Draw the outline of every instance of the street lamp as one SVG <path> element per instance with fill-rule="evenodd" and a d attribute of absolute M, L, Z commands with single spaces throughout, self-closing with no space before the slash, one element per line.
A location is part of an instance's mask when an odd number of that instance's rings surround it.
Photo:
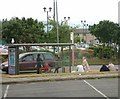
<path fill-rule="evenodd" d="M 68 24 L 69 19 L 70 21 L 70 17 L 64 17 L 64 21 L 67 26 Z"/>
<path fill-rule="evenodd" d="M 86 32 L 85 33 L 85 39 L 87 44 L 87 36 L 86 35 L 88 32 L 89 25 L 87 23 L 85 26 L 86 30 L 85 28 Z"/>
<path fill-rule="evenodd" d="M 48 32 L 48 12 L 51 12 L 52 8 L 50 7 L 49 6 L 49 10 L 45 10 L 48 8 L 44 7 L 43 10 L 44 8 L 44 12 L 47 12 L 47 34 Z"/>
<path fill-rule="evenodd" d="M 86 20 L 83 21 L 82 19 L 81 22 L 83 25 L 83 36 L 82 41 L 84 41 L 84 37 L 86 34 L 84 30 L 85 30 L 86 27 L 86 31 L 87 33 L 87 28 L 88 24 L 86 24 Z"/>
<path fill-rule="evenodd" d="M 83 24 L 83 35 L 84 33 L 84 29 L 86 21 L 87 20 L 82 21 L 81 19 L 81 23 Z"/>

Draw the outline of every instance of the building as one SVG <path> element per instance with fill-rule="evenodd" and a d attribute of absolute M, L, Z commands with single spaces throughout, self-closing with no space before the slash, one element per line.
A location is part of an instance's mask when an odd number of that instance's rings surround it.
<path fill-rule="evenodd" d="M 83 43 L 83 41 L 88 44 L 98 44 L 99 42 L 94 35 L 90 34 L 90 31 L 87 29 L 75 29 L 74 34 L 75 38 L 76 36 L 80 37 L 80 43 Z"/>

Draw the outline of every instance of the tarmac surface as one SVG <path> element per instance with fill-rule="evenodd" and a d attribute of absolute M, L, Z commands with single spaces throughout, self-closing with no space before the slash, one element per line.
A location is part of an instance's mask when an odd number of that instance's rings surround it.
<path fill-rule="evenodd" d="M 59 71 L 59 73 L 47 73 L 37 74 L 36 72 L 32 73 L 34 72 L 30 73 L 22 73 L 18 75 L 13 75 L 7 74 L 1 71 L 0 72 L 0 79 L 1 77 L 0 81 L 1 79 L 0 83 L 5 84 L 23 83 L 34 82 L 38 82 L 53 81 L 68 80 L 74 80 L 85 79 L 89 79 L 104 78 L 118 78 L 120 76 L 118 72 L 118 71 L 101 72 L 99 72 L 100 66 L 91 66 L 91 70 L 88 72 L 81 73 L 79 72 L 71 72 L 73 73 L 68 72 L 69 70 L 69 68 L 66 68 L 66 72 L 64 73 L 61 72 L 63 71 Z M 76 66 L 75 68 L 72 68 L 72 71 L 75 71 Z"/>
<path fill-rule="evenodd" d="M 44 99 L 43 97 L 47 97 L 45 99 L 51 97 L 50 99 L 54 99 L 53 97 L 59 97 L 59 99 L 66 97 L 74 99 L 78 98 L 77 99 L 111 99 L 119 99 L 118 96 L 118 78 L 104 78 L 100 79 L 93 79 L 77 80 L 73 80 L 59 81 L 37 82 L 29 83 L 11 84 L 6 84 L 2 85 L 2 93 L 3 99 L 9 99 L 9 97 L 15 97 L 10 99 L 23 99 L 20 97 L 24 97 L 24 99 L 34 99 L 34 97 L 38 99 Z"/>
<path fill-rule="evenodd" d="M 23 83 L 38 82 L 52 81 L 56 81 L 71 80 L 76 80 L 85 79 L 89 79 L 104 78 L 118 78 L 120 75 L 119 76 L 118 72 L 102 72 L 98 73 L 91 71 L 93 72 L 83 73 L 50 73 L 44 74 L 46 73 L 41 74 L 31 73 L 16 75 L 2 74 L 1 75 L 2 79 L 1 83 L 4 84 L 8 84 Z"/>
<path fill-rule="evenodd" d="M 71 72 L 70 74 L 67 70 L 65 73 L 62 73 L 61 71 L 58 73 L 47 73 L 37 74 L 36 72 L 28 73 L 21 73 L 18 75 L 13 75 L 7 74 L 1 71 L 0 72 L 0 83 L 2 86 L 0 87 L 4 86 L 3 89 L 4 87 L 7 88 L 9 85 L 11 89 L 12 86 L 16 87 L 13 85 L 19 85 L 19 84 L 23 86 L 23 85 L 30 84 L 34 83 L 37 84 L 40 82 L 45 82 L 60 81 L 72 82 L 74 80 L 75 82 L 73 83 L 77 82 L 81 82 L 84 83 L 85 86 L 90 83 L 90 84 L 97 87 L 94 87 L 100 89 L 99 86 L 95 85 L 97 84 L 96 81 L 97 81 L 101 78 L 119 78 L 120 77 L 119 72 L 119 71 L 100 72 L 99 73 L 99 68 L 101 67 L 96 67 L 98 68 L 90 68 L 92 69 L 88 72 L 82 72 L 84 73 L 78 72 Z M 104 86 L 102 91 L 101 89 L 101 93 L 102 92 L 106 95 L 108 96 L 106 97 L 116 96 L 114 97 L 118 96 L 116 92 L 116 87 L 111 90 L 115 89 L 115 92 L 112 94 L 108 93 L 108 91 L 105 91 Z M 99 89 L 96 93 L 93 89 L 92 93 L 93 92 L 97 94 L 88 94 L 88 98 L 90 96 L 94 96 L 94 95 L 98 96 Z M 9 94 L 8 92 L 6 96 L 6 90 L 4 96 L 6 97 L 11 95 L 11 96 L 15 96 L 10 93 L 14 93 L 10 91 L 10 89 L 9 90 Z M 27 94 L 34 96 L 33 95 L 35 94 L 29 94 L 30 93 L 35 91 L 32 91 L 37 89 L 30 88 L 33 89 Z M 43 95 L 43 96 L 46 96 L 46 94 L 44 95 L 43 92 L 42 90 L 41 94 L 36 94 L 39 96 Z M 75 94 L 70 94 L 73 96 L 79 96 L 79 94 L 79 92 L 77 95 Z M 85 92 L 91 93 L 91 90 L 87 90 Z M 57 94 L 56 93 L 52 93 L 51 96 L 53 96 Z M 84 85 L 83 88 L 84 89 L 89 88 L 88 87 L 86 87 L 84 88 Z M 60 94 L 59 94 L 56 96 L 61 96 L 62 95 Z M 80 96 L 84 96 L 84 94 L 81 94 Z M 23 91 L 23 88 L 23 87 L 20 86 L 20 89 L 21 87 Z M 74 71 L 76 70 L 72 68 L 73 71 Z M 17 92 L 16 89 L 15 87 L 15 92 Z M 96 80 L 91 80 L 91 79 L 95 79 Z M 64 91 L 62 88 L 59 93 L 60 93 L 62 89 Z M 25 93 L 23 92 L 22 96 Z M 115 81 L 113 80 L 109 79 L 112 81 Z M 64 94 L 62 94 L 64 96 L 66 95 Z M 45 93 L 47 89 L 48 90 L 47 88 L 45 91 Z M 104 81 L 102 79 L 100 80 Z M 96 84 L 91 84 L 93 83 L 94 83 Z M 55 92 L 54 89 L 53 91 Z M 114 98 L 117 99 L 119 98 Z M 111 86 L 113 86 L 112 84 Z M 6 85 L 7 87 L 5 87 Z M 91 89 L 93 87 L 90 88 Z M 27 89 L 26 87 L 25 89 Z M 81 89 L 80 87 L 79 89 Z M 94 81 L 96 82 L 93 82 Z M 37 88 L 38 90 L 38 87 Z M 71 87 L 70 88 L 71 90 Z M 109 90 L 109 87 L 108 88 Z M 85 96 L 86 98 L 86 95 Z"/>

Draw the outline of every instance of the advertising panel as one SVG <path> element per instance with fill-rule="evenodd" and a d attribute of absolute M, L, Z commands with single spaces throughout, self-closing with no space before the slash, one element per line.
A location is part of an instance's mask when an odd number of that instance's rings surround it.
<path fill-rule="evenodd" d="M 15 74 L 15 48 L 9 48 L 9 56 L 8 54 L 9 60 L 8 62 L 9 66 L 8 64 L 9 68 L 9 74 Z"/>

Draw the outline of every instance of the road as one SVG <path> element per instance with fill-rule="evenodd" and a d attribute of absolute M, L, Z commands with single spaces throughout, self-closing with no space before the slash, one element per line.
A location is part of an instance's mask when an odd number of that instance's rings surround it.
<path fill-rule="evenodd" d="M 118 78 L 106 78 L 102 79 L 95 79 L 79 80 L 75 80 L 61 81 L 45 82 L 27 83 L 16 84 L 6 85 L 2 85 L 2 95 L 4 98 L 5 99 L 7 97 L 106 97 L 103 99 L 111 99 L 110 97 L 118 97 Z M 117 99 L 119 98 L 115 98 Z"/>

